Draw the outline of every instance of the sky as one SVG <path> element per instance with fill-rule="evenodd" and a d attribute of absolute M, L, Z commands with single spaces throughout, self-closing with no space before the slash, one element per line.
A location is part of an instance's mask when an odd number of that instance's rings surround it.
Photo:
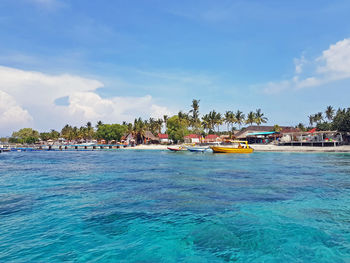
<path fill-rule="evenodd" d="M 350 106 L 350 1 L 344 0 L 325 1 L 321 0 L 298 1 L 254 0 L 206 0 L 198 1 L 136 0 L 132 1 L 106 0 L 93 1 L 79 0 L 0 0 L 0 136 L 7 136 L 19 128 L 31 127 L 40 131 L 59 130 L 67 123 L 78 126 L 101 120 L 105 123 L 119 123 L 139 117 L 145 118 L 176 114 L 180 110 L 189 111 L 192 99 L 200 99 L 200 111 L 203 115 L 214 109 L 220 112 L 241 110 L 245 113 L 260 108 L 267 118 L 270 125 L 296 125 L 300 122 L 308 125 L 308 115 L 324 110 L 329 104 L 336 108 Z"/>

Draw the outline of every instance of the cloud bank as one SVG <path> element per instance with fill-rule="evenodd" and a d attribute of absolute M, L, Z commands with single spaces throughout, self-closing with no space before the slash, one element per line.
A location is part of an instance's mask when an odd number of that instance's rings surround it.
<path fill-rule="evenodd" d="M 308 62 L 303 55 L 300 59 L 294 59 L 295 67 L 295 75 L 290 79 L 277 82 L 272 82 L 262 85 L 265 93 L 278 93 L 284 90 L 291 89 L 295 90 L 319 86 L 339 80 L 350 78 L 350 38 L 347 38 L 332 45 L 326 50 L 323 51 L 321 56 Z M 308 67 L 308 71 L 304 69 Z"/>
<path fill-rule="evenodd" d="M 60 129 L 64 124 L 69 123 L 73 125 L 80 125 L 84 124 L 88 121 L 96 122 L 100 120 L 107 123 L 127 121 L 131 121 L 136 117 L 140 116 L 145 118 L 152 117 L 156 118 L 161 117 L 165 114 L 171 114 L 167 107 L 155 104 L 153 97 L 149 95 L 138 97 L 119 97 L 103 98 L 98 94 L 97 89 L 104 86 L 102 82 L 96 80 L 68 74 L 58 75 L 50 75 L 32 71 L 27 71 L 8 67 L 0 66 L 0 135 L 8 135 L 14 130 L 23 127 L 30 126 L 40 130 L 47 130 L 51 128 Z M 57 105 L 56 101 L 63 98 L 67 98 L 67 103 L 63 105 Z"/>

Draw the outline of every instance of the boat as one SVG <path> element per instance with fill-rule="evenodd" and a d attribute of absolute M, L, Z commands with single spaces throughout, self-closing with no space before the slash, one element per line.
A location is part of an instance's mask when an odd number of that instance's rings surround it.
<path fill-rule="evenodd" d="M 181 146 L 177 146 L 175 147 L 167 147 L 168 150 L 176 152 L 179 151 L 186 151 L 187 149 L 187 147 Z"/>
<path fill-rule="evenodd" d="M 187 150 L 193 152 L 204 152 L 209 150 L 211 148 L 207 147 L 188 147 Z"/>
<path fill-rule="evenodd" d="M 218 146 L 210 146 L 214 153 L 241 153 L 239 154 L 248 153 L 253 153 L 254 149 L 249 146 L 247 141 L 232 141 L 233 144 L 237 144 L 237 148 L 235 145 L 231 145 L 225 146 L 224 145 Z M 240 144 L 244 144 L 243 146 Z"/>

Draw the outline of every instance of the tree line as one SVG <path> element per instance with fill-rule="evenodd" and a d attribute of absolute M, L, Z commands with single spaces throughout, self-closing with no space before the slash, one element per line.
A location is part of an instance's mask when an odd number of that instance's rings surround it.
<path fill-rule="evenodd" d="M 124 122 L 121 124 L 105 124 L 99 120 L 94 127 L 90 121 L 84 126 L 78 127 L 67 124 L 60 131 L 52 130 L 48 132 L 39 132 L 30 128 L 25 128 L 13 133 L 9 141 L 15 143 L 34 143 L 40 140 L 46 141 L 61 138 L 72 141 L 99 139 L 103 139 L 107 141 L 119 141 L 123 135 L 132 134 L 138 144 L 144 142 L 146 135 L 146 131 L 149 131 L 156 136 L 161 133 L 164 126 L 165 132 L 169 134 L 169 138 L 176 142 L 183 140 L 184 136 L 193 133 L 205 136 L 207 134 L 220 133 L 220 128 L 225 126 L 229 133 L 237 129 L 241 129 L 242 125 L 247 124 L 251 125 L 254 124 L 260 125 L 268 121 L 261 109 L 257 109 L 255 112 L 251 111 L 246 115 L 240 110 L 234 111 L 227 111 L 223 114 L 214 110 L 201 116 L 199 109 L 200 100 L 194 99 L 192 101 L 191 108 L 188 112 L 180 111 L 175 115 L 170 117 L 166 115 L 159 119 L 151 118 L 144 120 L 141 118 L 136 118 L 133 123 Z"/>
<path fill-rule="evenodd" d="M 314 114 L 308 116 L 309 122 L 310 125 L 320 131 L 325 131 L 334 130 L 342 132 L 350 132 L 350 108 L 338 108 L 337 111 L 331 106 L 328 106 L 324 112 L 318 112 Z"/>

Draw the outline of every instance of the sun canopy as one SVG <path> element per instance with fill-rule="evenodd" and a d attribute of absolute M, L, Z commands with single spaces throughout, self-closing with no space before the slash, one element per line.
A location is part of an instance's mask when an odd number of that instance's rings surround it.
<path fill-rule="evenodd" d="M 273 131 L 271 132 L 262 132 L 248 133 L 247 136 L 262 135 L 267 135 L 276 134 L 279 132 L 275 132 Z"/>

